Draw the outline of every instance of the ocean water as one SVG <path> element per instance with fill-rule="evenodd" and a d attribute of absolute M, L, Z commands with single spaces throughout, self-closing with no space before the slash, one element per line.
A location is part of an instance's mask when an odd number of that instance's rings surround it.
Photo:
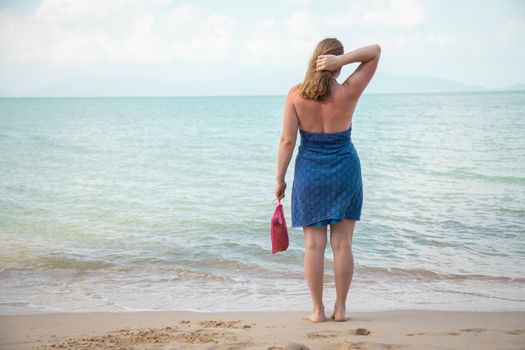
<path fill-rule="evenodd" d="M 269 223 L 274 208 L 273 195 L 278 141 L 281 129 L 285 96 L 257 97 L 89 98 L 2 98 L 0 102 L 0 314 L 77 311 L 191 310 L 196 311 L 284 310 L 311 310 L 311 301 L 303 270 L 304 239 L 302 229 L 289 228 L 290 248 L 272 256 Z M 347 312 L 398 309 L 479 310 L 525 310 L 525 92 L 487 92 L 483 93 L 375 94 L 362 96 L 353 118 L 352 140 L 361 159 L 364 193 L 362 219 L 356 226 L 353 243 L 356 268 L 347 301 Z M 325 307 L 331 311 L 335 298 L 333 258 L 329 243 L 326 250 L 324 297 Z M 286 177 L 288 188 L 282 202 L 289 227 L 294 165 L 300 135 Z"/>

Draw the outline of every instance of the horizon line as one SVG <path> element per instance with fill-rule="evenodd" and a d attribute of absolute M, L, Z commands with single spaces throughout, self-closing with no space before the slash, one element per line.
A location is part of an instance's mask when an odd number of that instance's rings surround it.
<path fill-rule="evenodd" d="M 0 96 L 0 99 L 17 98 L 180 98 L 203 97 L 279 97 L 286 96 L 286 94 L 255 94 L 239 95 L 233 94 L 231 95 L 103 95 L 97 96 L 89 95 L 67 96 L 38 96 L 24 95 Z M 494 89 L 468 90 L 444 91 L 397 92 L 365 92 L 361 95 L 387 95 L 410 94 L 449 94 L 472 93 L 512 92 L 525 92 L 525 88 L 521 89 L 492 88 Z"/>

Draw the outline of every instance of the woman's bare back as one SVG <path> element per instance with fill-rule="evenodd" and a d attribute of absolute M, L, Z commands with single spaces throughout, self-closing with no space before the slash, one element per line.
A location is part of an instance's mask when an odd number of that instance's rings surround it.
<path fill-rule="evenodd" d="M 294 90 L 294 105 L 299 121 L 299 129 L 311 132 L 315 132 L 332 133 L 346 130 L 351 126 L 353 114 L 356 107 L 358 98 L 356 98 L 352 95 L 348 86 L 344 84 L 340 84 L 334 79 L 331 88 L 331 93 L 328 99 L 324 101 L 315 101 L 304 99 L 299 92 L 298 85 Z"/>

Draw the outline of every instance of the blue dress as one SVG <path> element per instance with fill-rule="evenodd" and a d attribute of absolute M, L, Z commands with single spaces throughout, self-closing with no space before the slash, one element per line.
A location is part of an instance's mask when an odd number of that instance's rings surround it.
<path fill-rule="evenodd" d="M 310 132 L 299 129 L 301 139 L 295 162 L 294 178 L 292 187 L 291 210 L 292 227 L 315 226 L 322 226 L 340 221 L 344 219 L 360 220 L 363 201 L 363 189 L 361 173 L 360 158 L 351 140 L 352 125 L 347 130 L 332 133 Z"/>

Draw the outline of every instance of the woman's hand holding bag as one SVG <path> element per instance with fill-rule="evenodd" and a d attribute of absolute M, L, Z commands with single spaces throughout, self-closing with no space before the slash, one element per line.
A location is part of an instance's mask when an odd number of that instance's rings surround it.
<path fill-rule="evenodd" d="M 272 255 L 280 251 L 284 251 L 288 248 L 289 244 L 289 240 L 286 222 L 285 220 L 283 207 L 281 203 L 281 199 L 278 197 L 278 203 L 274 211 L 273 215 L 271 219 L 271 235 L 272 251 Z"/>

